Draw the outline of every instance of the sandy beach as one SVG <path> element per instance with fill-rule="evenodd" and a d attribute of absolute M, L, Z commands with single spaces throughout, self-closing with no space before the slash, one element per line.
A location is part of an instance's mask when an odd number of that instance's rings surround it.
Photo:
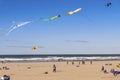
<path fill-rule="evenodd" d="M 70 61 L 67 65 L 67 62 L 14 62 L 4 63 L 0 63 L 1 70 L 0 71 L 0 76 L 2 76 L 6 74 L 6 75 L 10 75 L 11 80 L 81 80 L 79 79 L 84 80 L 115 80 L 120 78 L 120 75 L 116 76 L 115 76 L 111 73 L 110 72 L 109 73 L 110 69 L 115 68 L 113 69 L 118 70 L 120 69 L 115 66 L 120 62 L 118 61 L 93 61 L 93 62 L 91 65 L 89 61 L 85 61 L 87 62 L 84 64 L 79 63 L 81 64 L 78 63 L 80 62 L 74 62 L 73 66 L 71 62 Z M 105 66 L 103 67 L 108 71 L 108 74 L 103 73 L 101 70 L 101 66 Z M 57 68 L 57 71 L 55 72 L 51 71 L 53 70 L 53 64 L 55 64 Z M 3 70 L 2 68 L 3 66 L 6 66 L 10 69 L 8 70 Z M 48 72 L 48 74 L 45 74 L 45 72 Z M 111 65 L 108 64 L 113 64 Z M 109 65 L 106 65 L 107 64 Z"/>

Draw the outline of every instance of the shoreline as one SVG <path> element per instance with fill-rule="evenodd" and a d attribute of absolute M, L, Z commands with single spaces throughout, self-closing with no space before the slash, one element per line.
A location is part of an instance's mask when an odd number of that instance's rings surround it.
<path fill-rule="evenodd" d="M 39 62 L 37 63 L 42 62 L 46 62 L 44 63 L 49 62 L 59 62 L 57 63 L 62 62 L 82 62 L 83 61 L 87 62 L 94 61 L 92 62 L 99 61 L 97 62 L 104 61 L 120 61 L 120 59 L 115 59 L 103 60 L 93 60 L 89 59 L 91 60 L 66 60 L 58 61 L 60 60 L 55 61 L 57 60 L 53 61 L 55 60 L 51 61 L 36 61 L 38 60 L 34 61 L 0 61 L 0 63 L 4 64 L 5 63 L 34 63 Z"/>

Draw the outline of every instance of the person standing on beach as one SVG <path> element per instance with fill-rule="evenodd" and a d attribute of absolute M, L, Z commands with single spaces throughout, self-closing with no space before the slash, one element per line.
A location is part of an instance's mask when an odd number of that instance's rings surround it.
<path fill-rule="evenodd" d="M 72 65 L 74 65 L 74 61 L 72 61 Z"/>
<path fill-rule="evenodd" d="M 90 64 L 92 64 L 92 60 L 90 60 Z"/>
<path fill-rule="evenodd" d="M 69 63 L 67 60 L 67 65 Z"/>
<path fill-rule="evenodd" d="M 82 60 L 82 64 L 85 64 L 85 62 L 86 61 Z"/>
<path fill-rule="evenodd" d="M 80 65 L 80 60 L 79 63 Z"/>
<path fill-rule="evenodd" d="M 56 72 L 56 65 L 54 63 L 53 68 L 53 72 Z"/>
<path fill-rule="evenodd" d="M 104 66 L 102 66 L 101 71 L 104 71 Z"/>

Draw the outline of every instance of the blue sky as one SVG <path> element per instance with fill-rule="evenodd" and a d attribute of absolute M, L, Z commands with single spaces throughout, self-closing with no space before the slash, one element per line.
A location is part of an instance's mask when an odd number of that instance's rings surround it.
<path fill-rule="evenodd" d="M 120 9 L 120 1 L 118 0 L 65 0 L 0 0 L 0 13 L 1 11 L 0 18 L 0 54 L 119 54 L 120 52 L 120 36 L 119 38 L 120 30 Z M 8 31 L 8 30 L 12 25 L 22 23 L 20 22 L 32 21 L 30 20 L 35 21 L 29 24 L 18 28 L 12 31 L 9 35 L 5 35 Z M 52 21 L 50 21 L 46 22 L 41 20 L 37 20 L 37 19 L 42 18 L 50 18 L 59 14 L 62 16 L 61 17 Z M 74 14 L 72 15 L 67 15 L 66 13 L 74 10 L 79 8 L 82 8 L 82 11 Z M 39 49 L 35 51 L 32 51 L 31 48 L 36 45 L 38 45 Z M 110 7 L 106 7 L 105 4 L 109 2 L 113 3 Z"/>

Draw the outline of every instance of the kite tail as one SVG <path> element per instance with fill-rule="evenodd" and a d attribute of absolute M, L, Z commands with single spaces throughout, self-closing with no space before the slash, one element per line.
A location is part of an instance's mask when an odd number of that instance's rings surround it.
<path fill-rule="evenodd" d="M 10 35 L 8 34 L 13 31 L 13 30 L 26 25 L 31 23 L 33 21 L 29 21 L 25 22 L 22 22 L 22 23 L 9 27 L 12 29 L 8 30 L 8 33 L 7 31 L 6 35 Z"/>
<path fill-rule="evenodd" d="M 8 34 L 14 30 L 14 28 L 13 28 L 9 30 L 6 34 L 6 35 L 10 35 Z"/>

